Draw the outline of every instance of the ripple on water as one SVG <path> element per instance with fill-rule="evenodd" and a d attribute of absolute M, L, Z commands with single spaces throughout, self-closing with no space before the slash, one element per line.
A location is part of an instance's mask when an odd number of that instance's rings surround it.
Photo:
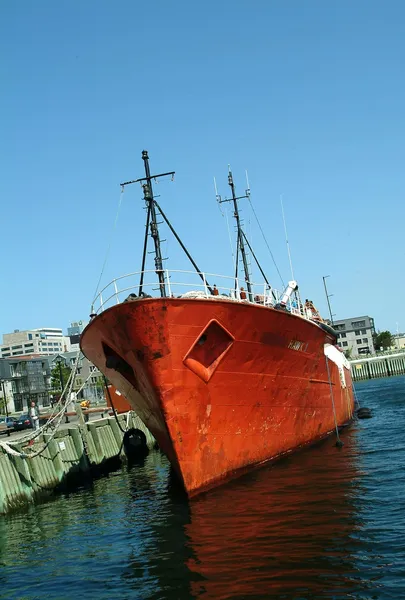
<path fill-rule="evenodd" d="M 130 471 L 123 470 L 97 481 L 81 490 L 0 520 L 0 598 L 15 599 L 115 598 L 164 599 L 200 598 L 209 599 L 260 599 L 264 598 L 307 599 L 353 598 L 402 600 L 405 596 L 404 458 L 405 377 L 360 383 L 357 387 L 360 403 L 373 409 L 375 418 L 357 423 L 343 433 L 344 448 L 339 451 L 331 440 L 202 495 L 189 504 L 171 474 L 167 460 L 158 452 L 152 452 Z"/>

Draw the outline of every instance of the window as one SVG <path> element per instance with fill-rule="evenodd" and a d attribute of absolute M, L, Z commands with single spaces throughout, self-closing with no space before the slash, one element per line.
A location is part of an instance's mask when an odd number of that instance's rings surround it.
<path fill-rule="evenodd" d="M 39 337 L 39 334 L 37 333 L 36 332 L 35 337 Z"/>
<path fill-rule="evenodd" d="M 334 329 L 337 331 L 344 330 L 345 328 L 345 324 L 334 324 Z"/>
<path fill-rule="evenodd" d="M 357 344 L 362 344 L 362 340 L 360 339 L 358 339 L 356 340 Z"/>
<path fill-rule="evenodd" d="M 366 324 L 365 320 L 360 320 L 362 321 L 356 321 L 352 322 L 352 326 L 354 329 L 359 328 L 363 328 L 367 325 Z"/>
<path fill-rule="evenodd" d="M 16 346 L 12 346 L 11 349 L 13 350 L 22 349 L 22 345 L 14 345 Z"/>
<path fill-rule="evenodd" d="M 355 333 L 356 336 L 360 335 L 360 330 L 356 330 Z"/>
<path fill-rule="evenodd" d="M 367 334 L 367 330 L 363 329 L 362 331 L 361 329 L 361 334 L 366 335 Z"/>
<path fill-rule="evenodd" d="M 366 343 L 364 344 L 368 343 L 368 339 L 367 338 L 363 338 L 363 343 Z"/>
<path fill-rule="evenodd" d="M 3 352 L 11 350 L 10 349 L 10 347 L 3 347 L 2 350 Z"/>
<path fill-rule="evenodd" d="M 346 338 L 346 333 L 342 333 L 341 332 L 340 337 L 345 338 Z"/>
<path fill-rule="evenodd" d="M 339 341 L 337 345 L 340 347 L 341 347 L 341 343 Z"/>
<path fill-rule="evenodd" d="M 343 342 L 343 346 L 346 347 L 348 346 L 348 342 Z"/>
<path fill-rule="evenodd" d="M 2 356 L 3 358 L 10 357 L 10 353 L 5 353 L 7 354 L 2 354 Z"/>
<path fill-rule="evenodd" d="M 28 335 L 28 339 L 31 340 L 32 340 L 32 335 L 30 332 Z"/>

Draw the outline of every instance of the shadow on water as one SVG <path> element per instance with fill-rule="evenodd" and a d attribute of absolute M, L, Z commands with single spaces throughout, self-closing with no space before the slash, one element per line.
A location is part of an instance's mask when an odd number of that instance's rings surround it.
<path fill-rule="evenodd" d="M 357 387 L 361 402 L 374 410 L 375 418 L 355 424 L 341 435 L 346 445 L 340 450 L 335 447 L 333 439 L 227 484 L 188 502 L 182 489 L 171 473 L 167 459 L 156 450 L 141 458 L 131 465 L 94 482 L 88 487 L 31 508 L 28 512 L 0 519 L 0 598 L 15 599 L 54 598 L 60 600 L 71 598 L 179 600 L 193 598 L 224 600 L 279 598 L 291 600 L 330 599 L 399 600 L 405 597 L 405 552 L 404 501 L 405 477 L 401 468 L 405 459 L 404 423 L 405 409 L 405 377 L 400 382 L 371 382 Z"/>

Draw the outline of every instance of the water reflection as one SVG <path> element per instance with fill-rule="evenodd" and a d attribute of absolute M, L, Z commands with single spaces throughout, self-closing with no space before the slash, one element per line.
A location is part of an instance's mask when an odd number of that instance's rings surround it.
<path fill-rule="evenodd" d="M 188 502 L 181 488 L 171 476 L 168 461 L 157 450 L 142 458 L 128 470 L 124 469 L 92 483 L 80 490 L 0 520 L 0 598 L 11 600 L 42 598 L 61 600 L 75 598 L 161 600 L 216 599 L 263 599 L 271 597 L 295 600 L 353 598 L 398 600 L 404 597 L 405 531 L 403 516 L 405 475 L 402 466 L 405 459 L 403 379 L 396 392 L 393 383 L 364 386 L 363 396 L 367 405 L 375 407 L 375 418 L 348 429 L 343 435 L 344 449 L 338 450 L 331 439 L 316 447 L 246 476 Z M 383 411 L 371 403 L 378 398 L 374 389 L 380 389 L 385 403 Z"/>
<path fill-rule="evenodd" d="M 204 580 L 192 585 L 193 597 L 222 599 L 229 598 L 265 598 L 269 596 L 292 598 L 324 598 L 345 597 L 345 590 L 353 590 L 353 579 L 356 569 L 352 554 L 356 531 L 361 525 L 356 517 L 354 502 L 357 493 L 356 482 L 358 475 L 353 457 L 355 450 L 355 431 L 346 433 L 346 447 L 340 452 L 330 440 L 320 446 L 283 461 L 270 468 L 263 469 L 203 496 L 191 504 L 191 521 L 186 526 L 186 533 L 195 558 L 189 560 L 188 568 Z"/>

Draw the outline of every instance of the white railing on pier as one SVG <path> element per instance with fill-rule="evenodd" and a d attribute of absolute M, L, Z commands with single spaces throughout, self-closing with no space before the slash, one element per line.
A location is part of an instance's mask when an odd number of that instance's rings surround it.
<path fill-rule="evenodd" d="M 173 270 L 163 270 L 164 284 L 167 297 L 178 298 L 218 299 L 259 304 L 266 306 L 276 306 L 280 301 L 283 293 L 264 283 L 257 284 L 250 281 L 251 293 L 248 292 L 246 282 L 233 277 L 193 271 Z M 98 314 L 108 308 L 125 300 L 132 294 L 138 296 L 140 292 L 140 280 L 142 272 L 135 272 L 124 275 L 113 280 L 103 288 L 95 298 L 92 304 L 91 314 Z M 161 285 L 157 280 L 156 271 L 152 270 L 143 271 L 142 294 L 154 297 L 161 297 L 160 289 Z M 309 318 L 298 296 L 293 295 L 287 302 L 286 308 L 292 313 L 305 318 Z M 218 292 L 217 296 L 213 292 L 214 286 Z"/>

